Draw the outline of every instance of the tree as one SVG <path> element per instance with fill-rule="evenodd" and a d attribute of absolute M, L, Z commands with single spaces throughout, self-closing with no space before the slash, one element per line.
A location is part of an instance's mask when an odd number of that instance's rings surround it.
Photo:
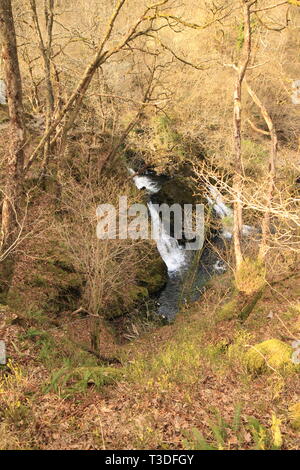
<path fill-rule="evenodd" d="M 23 118 L 22 85 L 18 58 L 16 37 L 11 0 L 1 0 L 0 5 L 0 36 L 2 44 L 2 54 L 5 71 L 5 77 L 7 89 L 7 98 L 10 121 L 10 143 L 7 156 L 6 179 L 2 209 L 1 240 L 0 246 L 1 264 L 2 264 L 0 277 L 1 285 L 1 289 L 5 294 L 9 287 L 13 273 L 14 265 L 14 256 L 13 249 L 20 233 L 19 218 L 23 178 L 24 160 L 25 128 Z"/>
<path fill-rule="evenodd" d="M 52 48 L 53 35 L 54 13 L 54 0 L 45 0 L 44 5 L 44 14 L 46 29 L 46 38 L 43 37 L 36 5 L 36 0 L 30 0 L 30 4 L 32 12 L 32 16 L 38 38 L 39 49 L 40 49 L 43 61 L 46 86 L 46 91 L 47 101 L 45 121 L 46 123 L 46 131 L 49 129 L 54 111 L 54 95 L 53 86 L 51 78 L 51 70 Z M 45 144 L 44 151 L 43 167 L 42 169 L 43 181 L 45 178 L 45 174 L 47 170 L 51 150 L 50 141 L 50 136 Z"/>
<path fill-rule="evenodd" d="M 84 98 L 95 74 L 98 69 L 112 57 L 122 51 L 138 38 L 161 28 L 160 26 L 156 26 L 154 20 L 159 17 L 159 8 L 168 3 L 169 0 L 162 0 L 146 7 L 144 11 L 132 25 L 116 46 L 107 47 L 118 18 L 122 9 L 126 3 L 126 0 L 119 0 L 116 5 L 108 22 L 106 30 L 102 39 L 97 47 L 92 59 L 86 68 L 77 84 L 62 109 L 45 132 L 39 143 L 31 155 L 25 167 L 26 173 L 51 137 L 51 145 L 60 140 L 60 154 L 63 151 L 68 133 L 72 127 L 80 109 Z"/>
<path fill-rule="evenodd" d="M 241 98 L 243 81 L 250 61 L 251 53 L 251 24 L 250 20 L 251 16 L 251 7 L 256 1 L 249 2 L 249 0 L 242 0 L 243 14 L 244 37 L 243 54 L 239 64 L 235 67 L 236 71 L 236 77 L 234 95 L 234 107 L 233 112 L 234 134 L 235 164 L 234 190 L 236 195 L 234 203 L 234 234 L 233 232 L 236 264 L 237 270 L 243 261 L 241 246 L 242 224 L 243 226 L 242 208 L 241 195 L 242 187 L 243 167 L 241 141 Z"/>
<path fill-rule="evenodd" d="M 267 109 L 260 99 L 247 82 L 246 81 L 246 86 L 249 94 L 253 100 L 260 110 L 268 128 L 271 141 L 271 145 L 269 157 L 269 165 L 268 184 L 268 188 L 266 198 L 266 210 L 265 210 L 262 222 L 262 237 L 259 250 L 259 259 L 264 262 L 267 250 L 267 238 L 270 231 L 270 222 L 271 210 L 274 192 L 275 188 L 276 166 L 277 154 L 278 140 L 276 130 L 272 119 Z"/>

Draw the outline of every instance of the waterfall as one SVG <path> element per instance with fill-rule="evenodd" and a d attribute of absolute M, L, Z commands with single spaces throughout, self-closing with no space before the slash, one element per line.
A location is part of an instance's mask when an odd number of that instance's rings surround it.
<path fill-rule="evenodd" d="M 202 251 L 187 250 L 187 240 L 182 232 L 182 239 L 178 240 L 170 235 L 165 225 L 166 221 L 160 216 L 159 205 L 153 203 L 162 200 L 164 203 L 166 195 L 161 190 L 166 179 L 165 175 L 157 175 L 153 170 L 146 170 L 141 174 L 137 174 L 133 169 L 127 168 L 136 186 L 140 190 L 145 189 L 149 195 L 147 205 L 151 217 L 152 227 L 155 231 L 157 248 L 160 255 L 167 267 L 168 273 L 168 281 L 158 300 L 158 314 L 170 322 L 175 317 L 184 301 L 197 301 L 206 285 L 213 275 L 224 273 L 227 269 L 225 262 L 217 255 L 225 248 L 224 239 L 231 239 L 233 235 L 233 210 L 226 204 L 222 195 L 216 187 L 209 185 L 206 196 L 209 206 L 213 208 L 214 213 L 222 222 L 221 232 L 210 239 L 211 244 L 206 244 Z M 248 225 L 243 225 L 241 233 L 245 236 L 260 232 L 256 228 Z"/>
<path fill-rule="evenodd" d="M 178 240 L 170 236 L 164 225 L 164 221 L 160 219 L 158 207 L 151 200 L 151 194 L 155 194 L 160 191 L 162 184 L 158 181 L 154 181 L 154 176 L 136 175 L 134 171 L 130 168 L 128 168 L 129 172 L 133 175 L 133 181 L 138 189 L 145 189 L 150 195 L 147 205 L 150 213 L 153 232 L 157 234 L 156 244 L 161 257 L 167 266 L 169 276 L 174 272 L 178 272 L 187 266 L 188 260 L 187 253 L 182 246 L 179 245 Z"/>
<path fill-rule="evenodd" d="M 227 206 L 222 195 L 218 190 L 218 189 L 210 185 L 208 187 L 209 193 L 206 197 L 209 204 L 213 209 L 218 217 L 223 221 L 223 228 L 221 234 L 222 237 L 226 239 L 231 239 L 233 235 L 233 210 Z M 255 227 L 243 224 L 242 229 L 242 235 L 246 237 L 256 234 L 261 231 Z"/>
<path fill-rule="evenodd" d="M 158 193 L 161 188 L 161 184 L 159 184 L 158 180 L 157 182 L 152 180 L 150 176 L 142 175 L 138 175 L 132 168 L 128 168 L 129 174 L 134 175 L 133 178 L 132 178 L 137 188 L 141 190 L 143 189 L 147 190 L 148 193 L 153 194 Z"/>
<path fill-rule="evenodd" d="M 214 187 L 210 185 L 208 187 L 211 197 L 207 195 L 207 199 L 209 204 L 215 211 L 217 215 L 221 218 L 228 217 L 232 217 L 233 213 L 232 209 L 228 207 L 225 203 L 223 198 L 220 192 Z"/>
<path fill-rule="evenodd" d="M 161 256 L 167 267 L 169 276 L 172 273 L 180 271 L 187 265 L 187 256 L 184 248 L 180 246 L 177 240 L 169 235 L 166 230 L 164 226 L 163 222 L 160 218 L 158 210 L 151 201 L 148 204 L 149 211 L 151 216 L 152 225 L 158 235 L 156 242 L 158 250 Z"/>
<path fill-rule="evenodd" d="M 145 189 L 149 195 L 149 200 L 147 204 L 151 218 L 152 229 L 156 236 L 156 243 L 158 251 L 166 266 L 168 271 L 168 280 L 166 285 L 158 300 L 158 314 L 168 321 L 172 321 L 178 312 L 181 304 L 185 299 L 184 295 L 184 287 L 196 252 L 185 249 L 185 240 L 181 245 L 176 238 L 172 237 L 166 227 L 164 222 L 168 223 L 170 221 L 164 221 L 160 216 L 159 205 L 153 203 L 151 196 L 159 192 L 162 187 L 162 176 L 157 176 L 154 171 L 152 175 L 137 175 L 131 168 L 127 168 L 132 176 L 133 174 L 133 181 L 138 189 Z"/>

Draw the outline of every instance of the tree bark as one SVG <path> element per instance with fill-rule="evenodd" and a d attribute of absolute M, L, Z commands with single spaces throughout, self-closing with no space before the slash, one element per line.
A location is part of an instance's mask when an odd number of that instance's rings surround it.
<path fill-rule="evenodd" d="M 260 110 L 263 117 L 266 123 L 268 128 L 271 141 L 270 155 L 269 159 L 268 178 L 268 188 L 266 196 L 266 208 L 262 222 L 262 237 L 259 249 L 259 259 L 264 261 L 268 249 L 267 242 L 268 236 L 270 232 L 270 228 L 271 210 L 275 187 L 276 167 L 278 140 L 276 130 L 272 119 L 268 111 L 260 99 L 247 82 L 246 81 L 246 86 L 249 94 L 253 100 Z"/>
<path fill-rule="evenodd" d="M 7 89 L 7 98 L 10 120 L 10 141 L 7 156 L 6 179 L 4 191 L 4 197 L 2 209 L 1 234 L 0 247 L 1 264 L 0 275 L 0 290 L 5 294 L 9 289 L 13 273 L 14 265 L 14 244 L 18 236 L 18 217 L 20 206 L 22 188 L 24 161 L 25 127 L 23 121 L 22 88 L 21 78 L 18 59 L 16 38 L 13 15 L 12 11 L 11 0 L 0 0 L 0 36 L 2 44 L 2 54 L 5 72 L 5 77 Z"/>
<path fill-rule="evenodd" d="M 237 73 L 235 85 L 234 96 L 233 124 L 234 128 L 234 140 L 235 162 L 235 173 L 233 186 L 235 195 L 234 208 L 234 229 L 233 233 L 236 268 L 238 270 L 243 260 L 241 245 L 242 227 L 243 223 L 242 210 L 242 200 L 241 202 L 243 174 L 244 174 L 243 164 L 241 142 L 241 108 L 242 88 L 243 82 L 250 59 L 251 53 L 251 25 L 250 21 L 251 15 L 251 5 L 247 0 L 243 0 L 243 15 L 244 19 L 243 23 L 244 27 L 244 41 L 242 54 L 243 56 L 239 65 L 235 67 Z"/>
<path fill-rule="evenodd" d="M 54 15 L 54 0 L 44 0 L 44 14 L 46 29 L 46 36 L 44 40 L 41 28 L 36 4 L 36 0 L 30 0 L 33 22 L 35 26 L 38 39 L 39 47 L 43 59 L 44 65 L 45 80 L 47 93 L 47 103 L 45 116 L 46 132 L 49 130 L 51 124 L 54 111 L 54 94 L 51 76 L 51 66 L 52 46 Z M 50 139 L 50 135 L 46 142 L 45 142 L 41 176 L 42 180 L 42 185 L 46 190 L 46 176 L 50 159 L 51 150 Z"/>

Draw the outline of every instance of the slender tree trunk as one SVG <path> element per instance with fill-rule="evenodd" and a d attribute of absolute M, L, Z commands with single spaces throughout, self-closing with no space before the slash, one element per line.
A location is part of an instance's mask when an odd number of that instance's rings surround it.
<path fill-rule="evenodd" d="M 44 0 L 44 11 L 47 34 L 46 41 L 44 49 L 44 63 L 46 79 L 47 93 L 47 100 L 46 123 L 46 132 L 50 128 L 54 111 L 54 95 L 51 77 L 51 66 L 52 44 L 52 38 L 54 18 L 54 0 Z M 50 160 L 51 151 L 50 136 L 44 148 L 44 154 L 42 170 L 42 183 L 45 189 L 46 187 L 46 177 Z"/>
<path fill-rule="evenodd" d="M 238 270 L 243 260 L 241 245 L 242 227 L 243 223 L 242 208 L 242 185 L 244 173 L 243 165 L 241 139 L 241 108 L 242 88 L 243 82 L 251 56 L 251 26 L 250 22 L 251 14 L 251 4 L 246 0 L 242 0 L 243 6 L 244 41 L 242 53 L 242 58 L 239 65 L 235 67 L 237 73 L 235 85 L 234 96 L 233 124 L 234 128 L 234 140 L 235 162 L 235 173 L 233 186 L 235 195 L 234 208 L 234 229 L 233 233 L 236 268 Z"/>
<path fill-rule="evenodd" d="M 233 187 L 235 195 L 234 208 L 234 230 L 233 235 L 236 266 L 236 269 L 238 269 L 243 260 L 241 245 L 242 227 L 243 222 L 242 211 L 241 193 L 242 191 L 243 167 L 242 161 L 241 140 L 241 82 L 240 75 L 238 75 L 235 86 L 234 99 L 234 113 L 233 117 L 234 123 L 234 139 L 235 161 L 235 171 Z"/>
<path fill-rule="evenodd" d="M 38 38 L 39 48 L 40 49 L 44 65 L 45 80 L 46 86 L 46 94 L 47 100 L 45 117 L 46 133 L 50 128 L 54 111 L 54 94 L 51 76 L 52 36 L 53 38 L 54 11 L 54 0 L 44 0 L 44 14 L 46 30 L 46 35 L 44 40 L 41 28 L 36 4 L 36 0 L 30 0 L 33 21 Z M 46 176 L 50 160 L 51 149 L 50 140 L 50 135 L 45 143 L 43 151 L 43 159 L 41 176 L 42 178 L 42 184 L 45 189 L 46 183 Z"/>
<path fill-rule="evenodd" d="M 264 261 L 267 251 L 267 242 L 268 236 L 270 232 L 270 222 L 271 210 L 275 187 L 276 167 L 277 154 L 278 140 L 276 130 L 272 119 L 268 111 L 262 102 L 246 81 L 246 86 L 249 94 L 253 100 L 260 110 L 269 130 L 271 141 L 270 155 L 269 159 L 268 178 L 268 188 L 266 196 L 266 208 L 262 222 L 262 237 L 259 249 L 259 260 Z"/>
<path fill-rule="evenodd" d="M 25 129 L 23 121 L 22 90 L 21 78 L 18 59 L 16 37 L 12 9 L 11 4 L 11 0 L 0 0 L 0 36 L 2 44 L 2 53 L 5 72 L 5 77 L 7 88 L 7 97 L 10 120 L 10 141 L 7 155 L 6 182 L 4 190 L 4 197 L 2 211 L 0 253 L 1 264 L 0 275 L 1 290 L 6 294 L 9 289 L 13 273 L 14 265 L 14 255 L 13 248 L 18 236 L 18 218 L 21 200 L 24 160 Z"/>

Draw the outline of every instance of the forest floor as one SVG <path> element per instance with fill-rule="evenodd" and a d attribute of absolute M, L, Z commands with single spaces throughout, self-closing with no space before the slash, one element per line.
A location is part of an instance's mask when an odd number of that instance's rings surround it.
<path fill-rule="evenodd" d="M 233 294 L 232 281 L 229 272 L 211 281 L 205 292 L 197 303 L 185 308 L 172 325 L 161 326 L 148 321 L 145 327 L 140 319 L 135 323 L 132 315 L 132 341 L 117 341 L 112 329 L 103 325 L 101 337 L 102 355 L 117 357 L 121 363 L 105 365 L 91 354 L 78 347 L 78 342 L 83 342 L 88 330 L 88 318 L 71 318 L 65 315 L 51 322 L 42 315 L 24 319 L 3 305 L 0 310 L 0 335 L 7 343 L 9 360 L 7 366 L 1 366 L 0 399 L 0 449 L 277 449 L 296 449 L 299 445 L 299 423 L 291 410 L 299 409 L 300 386 L 298 373 L 286 373 L 267 366 L 263 372 L 255 374 L 248 370 L 243 359 L 246 350 L 257 343 L 274 337 L 288 344 L 300 336 L 300 315 L 299 304 L 300 284 L 297 275 L 267 288 L 248 319 L 242 325 L 231 309 Z"/>

